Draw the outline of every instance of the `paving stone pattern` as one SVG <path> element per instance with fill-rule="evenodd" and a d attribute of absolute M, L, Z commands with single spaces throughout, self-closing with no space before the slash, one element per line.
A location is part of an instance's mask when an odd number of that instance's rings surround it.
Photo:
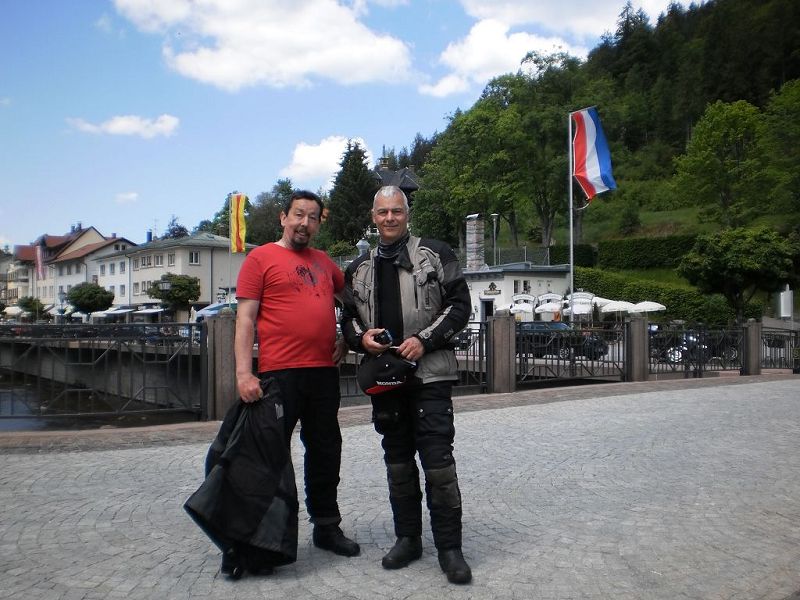
<path fill-rule="evenodd" d="M 340 499 L 344 530 L 361 543 L 362 556 L 345 559 L 312 547 L 306 513 L 301 511 L 298 561 L 269 575 L 231 582 L 218 574 L 219 552 L 183 511 L 182 504 L 201 482 L 204 455 L 218 423 L 118 431 L 0 435 L 0 597 L 29 600 L 134 599 L 430 599 L 676 599 L 795 599 L 800 588 L 800 377 L 763 376 L 757 377 L 580 387 L 458 399 L 456 454 L 464 504 L 464 552 L 475 573 L 472 586 L 450 586 L 439 569 L 426 519 L 423 558 L 402 571 L 383 571 L 379 560 L 394 540 L 378 436 L 369 424 L 369 407 L 342 409 L 344 447 Z M 302 480 L 301 444 L 295 437 L 292 451 L 299 484 Z"/>

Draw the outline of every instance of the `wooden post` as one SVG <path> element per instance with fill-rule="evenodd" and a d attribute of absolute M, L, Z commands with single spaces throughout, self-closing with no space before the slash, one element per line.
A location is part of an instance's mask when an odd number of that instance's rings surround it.
<path fill-rule="evenodd" d="M 516 330 L 514 316 L 505 316 L 489 317 L 488 322 L 488 338 L 489 342 L 488 363 L 488 392 L 493 393 L 508 393 L 516 391 Z"/>
<path fill-rule="evenodd" d="M 222 310 L 217 317 L 211 318 L 206 321 L 208 330 L 208 384 L 209 388 L 208 409 L 208 420 L 221 420 L 227 411 L 237 400 L 237 392 L 235 374 L 235 356 L 234 352 L 235 318 L 233 311 Z"/>

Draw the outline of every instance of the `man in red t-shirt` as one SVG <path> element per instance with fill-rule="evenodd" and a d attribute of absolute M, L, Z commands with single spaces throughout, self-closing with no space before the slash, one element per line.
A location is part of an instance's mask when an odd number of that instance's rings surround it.
<path fill-rule="evenodd" d="M 237 389 L 244 402 L 256 402 L 261 396 L 261 380 L 273 378 L 279 386 L 283 399 L 285 427 L 288 441 L 299 419 L 301 423 L 300 437 L 305 447 L 305 486 L 307 511 L 314 525 L 313 541 L 316 546 L 344 556 L 356 556 L 361 551 L 358 544 L 344 536 L 339 526 L 341 519 L 337 501 L 342 441 L 337 415 L 340 403 L 339 382 L 337 364 L 347 350 L 344 342 L 337 342 L 334 295 L 342 290 L 344 283 L 343 273 L 324 252 L 308 247 L 309 242 L 319 230 L 323 204 L 317 195 L 308 191 L 293 192 L 280 217 L 283 233 L 281 240 L 260 246 L 247 255 L 238 276 L 235 348 Z M 258 330 L 258 377 L 252 372 L 252 351 L 256 326 Z"/>

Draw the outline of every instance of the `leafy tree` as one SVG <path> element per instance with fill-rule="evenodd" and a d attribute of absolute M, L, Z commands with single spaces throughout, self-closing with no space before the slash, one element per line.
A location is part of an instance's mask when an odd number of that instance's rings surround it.
<path fill-rule="evenodd" d="M 171 285 L 169 290 L 163 291 L 160 287 L 160 281 L 155 281 L 147 291 L 149 296 L 160 300 L 170 308 L 174 310 L 184 309 L 188 310 L 192 303 L 198 300 L 200 293 L 200 282 L 199 278 L 186 275 L 176 275 L 168 272 L 162 279 L 169 281 Z"/>
<path fill-rule="evenodd" d="M 72 287 L 67 294 L 67 301 L 78 311 L 87 315 L 99 311 L 103 311 L 107 309 L 112 305 L 114 297 L 113 293 L 94 283 L 84 282 Z"/>
<path fill-rule="evenodd" d="M 233 190 L 226 198 L 221 209 L 217 212 L 211 220 L 203 220 L 194 229 L 195 233 L 204 232 L 210 233 L 224 237 L 228 237 L 230 233 L 230 217 L 229 213 L 230 201 L 230 196 L 239 192 Z M 245 204 L 245 219 L 247 220 L 251 206 L 249 199 Z M 249 230 L 247 236 L 247 241 L 249 241 Z"/>
<path fill-rule="evenodd" d="M 333 257 L 348 256 L 352 256 L 357 254 L 359 252 L 355 246 L 344 241 L 339 241 L 332 244 L 328 249 L 328 254 Z"/>
<path fill-rule="evenodd" d="M 365 150 L 356 142 L 349 140 L 340 164 L 341 168 L 336 177 L 330 193 L 330 210 L 328 219 L 325 225 L 330 231 L 332 238 L 354 244 L 363 237 L 371 222 L 370 212 L 374 196 L 378 188 L 378 184 L 373 172 L 368 167 Z"/>
<path fill-rule="evenodd" d="M 251 205 L 247 221 L 247 238 L 249 242 L 261 245 L 265 243 L 279 240 L 282 235 L 282 228 L 280 222 L 280 214 L 284 208 L 285 204 L 290 198 L 293 191 L 291 179 L 278 179 L 270 192 L 263 192 L 257 196 L 255 203 Z"/>
<path fill-rule="evenodd" d="M 750 230 L 741 228 L 730 229 L 714 234 L 699 236 L 693 248 L 683 259 L 677 272 L 705 294 L 721 293 L 733 309 L 738 322 L 743 321 L 745 306 L 758 291 L 773 293 L 783 288 L 784 284 L 796 285 L 799 279 L 795 262 L 800 254 L 800 246 L 795 238 L 790 239 L 764 227 Z"/>
<path fill-rule="evenodd" d="M 756 107 L 743 101 L 728 104 L 718 101 L 708 107 L 702 119 L 697 124 L 685 154 L 676 159 L 677 172 L 675 181 L 678 192 L 694 199 L 701 207 L 701 212 L 705 217 L 726 227 L 739 227 L 750 221 L 763 196 L 760 180 L 762 176 L 756 144 L 756 133 L 759 126 L 759 113 Z"/>
<path fill-rule="evenodd" d="M 179 223 L 176 216 L 173 215 L 167 226 L 167 231 L 163 234 L 162 239 L 178 239 L 190 236 L 187 228 Z"/>
<path fill-rule="evenodd" d="M 635 202 L 629 201 L 624 204 L 622 211 L 620 213 L 620 219 L 619 232 L 623 235 L 627 236 L 633 233 L 641 226 L 641 222 L 639 214 L 639 209 Z"/>
<path fill-rule="evenodd" d="M 766 175 L 769 181 L 768 189 L 773 210 L 777 212 L 800 212 L 800 145 L 800 80 L 795 80 L 784 85 L 778 93 L 773 95 L 764 111 L 758 132 L 758 146 L 760 155 L 764 157 L 766 165 Z"/>
<path fill-rule="evenodd" d="M 17 303 L 18 307 L 36 317 L 42 315 L 44 311 L 44 306 L 38 298 L 31 296 L 20 297 Z"/>

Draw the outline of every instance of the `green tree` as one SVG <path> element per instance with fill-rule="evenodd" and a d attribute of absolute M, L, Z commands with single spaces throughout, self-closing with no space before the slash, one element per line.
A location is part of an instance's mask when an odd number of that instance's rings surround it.
<path fill-rule="evenodd" d="M 189 236 L 189 233 L 186 227 L 179 223 L 176 216 L 172 215 L 171 219 L 168 224 L 165 233 L 162 235 L 162 239 L 178 239 Z"/>
<path fill-rule="evenodd" d="M 279 240 L 282 235 L 282 228 L 280 222 L 280 214 L 293 193 L 292 182 L 288 178 L 278 180 L 269 192 L 263 192 L 257 196 L 255 202 L 251 205 L 247 219 L 247 241 L 258 245 Z"/>
<path fill-rule="evenodd" d="M 107 309 L 112 305 L 114 297 L 113 293 L 94 283 L 83 282 L 72 287 L 67 294 L 67 301 L 78 311 L 88 315 L 94 312 L 103 311 Z"/>
<path fill-rule="evenodd" d="M 784 85 L 778 93 L 772 96 L 763 114 L 758 133 L 758 142 L 759 154 L 764 158 L 766 175 L 770 183 L 766 186 L 774 212 L 787 212 L 800 213 L 800 80 L 795 80 Z"/>
<path fill-rule="evenodd" d="M 160 281 L 155 281 L 147 291 L 149 296 L 160 300 L 172 310 L 189 310 L 191 304 L 198 300 L 200 293 L 200 281 L 198 277 L 168 273 L 161 278 L 170 283 L 169 289 L 165 291 L 160 288 Z"/>
<path fill-rule="evenodd" d="M 41 317 L 44 313 L 44 306 L 38 298 L 31 296 L 20 297 L 17 303 L 18 307 L 27 312 L 35 318 Z"/>
<path fill-rule="evenodd" d="M 715 234 L 699 236 L 692 250 L 686 254 L 678 268 L 678 273 L 704 293 L 710 294 L 717 293 L 722 294 L 733 309 L 738 322 L 743 322 L 745 304 L 759 291 L 770 293 L 778 292 L 787 283 L 793 286 L 798 282 L 796 262 L 800 252 L 800 247 L 795 238 L 788 238 L 762 226 L 756 229 L 731 228 Z"/>
<path fill-rule="evenodd" d="M 211 220 L 203 220 L 194 228 L 194 233 L 205 232 L 224 237 L 230 236 L 230 216 L 229 212 L 230 202 L 230 196 L 239 192 L 234 189 L 226 198 L 221 209 L 217 212 Z M 247 220 L 251 207 L 251 202 L 248 200 L 245 204 L 245 219 Z M 248 230 L 246 241 L 250 240 L 249 232 Z"/>
<path fill-rule="evenodd" d="M 325 226 L 334 240 L 345 241 L 353 245 L 363 237 L 371 222 L 370 212 L 374 196 L 378 188 L 378 184 L 373 172 L 368 167 L 365 150 L 356 142 L 349 140 L 340 164 L 341 168 L 336 177 L 330 193 L 330 212 Z"/>
<path fill-rule="evenodd" d="M 701 208 L 701 215 L 725 227 L 739 227 L 750 221 L 763 197 L 762 181 L 763 176 L 756 146 L 756 137 L 760 116 L 757 108 L 746 102 L 740 101 L 729 104 L 718 101 L 709 106 L 694 131 L 685 154 L 676 159 L 675 187 L 680 194 L 691 197 Z"/>

